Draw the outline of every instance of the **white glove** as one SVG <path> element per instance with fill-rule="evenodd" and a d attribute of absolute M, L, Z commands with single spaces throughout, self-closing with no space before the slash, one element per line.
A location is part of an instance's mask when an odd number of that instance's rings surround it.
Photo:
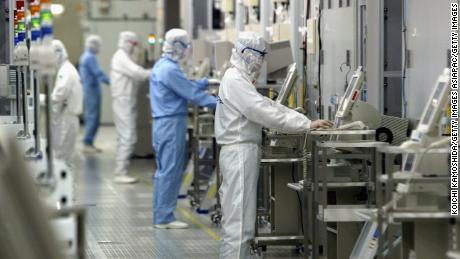
<path fill-rule="evenodd" d="M 220 80 L 215 78 L 210 78 L 212 79 L 208 79 L 208 84 L 211 85 L 220 85 L 221 81 Z"/>
<path fill-rule="evenodd" d="M 313 120 L 310 126 L 311 129 L 319 129 L 317 128 L 326 129 L 331 128 L 333 126 L 333 122 L 332 121 L 324 120 L 315 120 L 314 122 Z"/>

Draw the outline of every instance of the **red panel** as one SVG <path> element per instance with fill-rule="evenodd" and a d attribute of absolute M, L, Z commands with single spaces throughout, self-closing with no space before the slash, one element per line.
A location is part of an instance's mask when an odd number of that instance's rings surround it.
<path fill-rule="evenodd" d="M 358 95 L 358 91 L 354 91 L 352 98 L 353 101 L 355 101 Z"/>

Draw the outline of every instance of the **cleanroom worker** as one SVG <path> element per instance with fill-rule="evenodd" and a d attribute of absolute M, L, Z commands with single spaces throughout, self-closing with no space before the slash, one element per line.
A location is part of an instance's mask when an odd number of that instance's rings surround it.
<path fill-rule="evenodd" d="M 110 81 L 108 77 L 101 69 L 98 63 L 96 55 L 99 53 L 102 45 L 102 41 L 99 35 L 91 35 L 86 38 L 85 45 L 86 48 L 79 61 L 79 70 L 83 87 L 84 101 L 84 125 L 85 131 L 83 141 L 84 146 L 83 151 L 87 153 L 97 153 L 102 151 L 99 148 L 95 147 L 93 143 L 97 133 L 100 124 L 101 102 L 101 89 L 100 84 L 103 83 L 109 85 Z"/>
<path fill-rule="evenodd" d="M 137 103 L 138 83 L 144 80 L 147 80 L 150 74 L 150 70 L 142 67 L 134 62 L 132 58 L 136 46 L 139 44 L 137 36 L 134 32 L 124 31 L 119 36 L 118 49 L 113 56 L 111 62 L 111 68 L 110 75 L 112 99 L 112 106 L 117 134 L 116 162 L 115 169 L 115 177 L 114 182 L 122 184 L 128 184 L 137 182 L 137 178 L 128 175 L 128 167 L 130 163 L 130 159 L 137 141 L 136 123 L 137 115 Z"/>
<path fill-rule="evenodd" d="M 231 66 L 224 74 L 219 90 L 219 100 L 216 111 L 215 120 L 215 131 L 217 143 L 221 146 L 219 161 L 220 169 L 223 179 L 219 192 L 220 192 L 222 210 L 222 228 L 220 252 L 220 258 L 248 258 L 250 254 L 250 243 L 255 233 L 256 205 L 256 196 L 260 157 L 261 153 L 260 148 L 262 137 L 262 127 L 278 130 L 285 133 L 302 133 L 314 128 L 330 127 L 333 123 L 323 120 L 311 121 L 306 116 L 273 101 L 261 95 L 254 86 L 266 55 L 266 43 L 263 38 L 252 32 L 241 32 L 233 49 L 230 62 Z"/>
<path fill-rule="evenodd" d="M 83 93 L 79 75 L 77 69 L 70 63 L 66 49 L 61 40 L 53 40 L 52 45 L 54 52 L 58 69 L 54 87 L 51 96 L 52 114 L 53 132 L 54 130 L 53 141 L 53 146 L 55 150 L 56 157 L 63 160 L 68 166 L 72 168 L 74 164 L 76 145 L 79 128 L 79 121 L 78 117 L 82 111 Z"/>
<path fill-rule="evenodd" d="M 150 80 L 150 92 L 152 115 L 154 119 L 153 136 L 153 146 L 156 154 L 157 168 L 154 178 L 153 209 L 153 219 L 154 227 L 167 229 L 172 228 L 187 228 L 188 224 L 176 220 L 174 213 L 184 170 L 185 159 L 188 106 L 189 101 L 197 105 L 214 109 L 216 105 L 216 98 L 206 92 L 208 85 L 208 79 L 204 78 L 196 81 L 188 80 L 181 69 L 179 63 L 191 55 L 191 41 L 186 31 L 181 29 L 171 29 L 166 33 L 163 48 L 163 55 L 153 68 Z"/>

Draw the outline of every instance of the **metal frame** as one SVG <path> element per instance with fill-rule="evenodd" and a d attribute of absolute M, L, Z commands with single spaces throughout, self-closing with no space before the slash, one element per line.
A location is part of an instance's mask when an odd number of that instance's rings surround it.
<path fill-rule="evenodd" d="M 375 107 L 381 112 L 383 112 L 383 104 L 384 88 L 383 89 L 384 58 L 384 0 L 374 0 L 366 2 L 366 46 L 364 46 L 366 53 L 365 57 L 366 65 L 365 70 L 367 73 L 367 90 L 368 102 Z"/>
<path fill-rule="evenodd" d="M 252 249 L 259 254 L 268 246 L 291 245 L 296 246 L 298 252 L 300 251 L 304 238 L 302 234 L 303 229 L 299 229 L 297 233 L 292 232 L 288 229 L 283 228 L 283 224 L 286 221 L 282 219 L 277 220 L 281 213 L 285 214 L 285 211 L 280 212 L 279 205 L 288 202 L 297 202 L 283 199 L 281 195 L 274 184 L 283 177 L 280 174 L 294 173 L 301 177 L 305 160 L 302 145 L 305 138 L 305 134 L 281 134 L 272 132 L 268 132 L 265 136 L 264 140 L 262 144 L 263 148 L 262 157 L 260 166 L 262 170 L 259 176 L 258 191 L 258 200 L 263 201 L 262 206 L 259 202 L 256 216 L 255 237 L 252 245 Z M 262 233 L 258 230 L 264 224 L 260 224 L 266 219 L 270 224 L 270 230 L 266 233 Z M 285 140 L 295 145 L 293 146 L 271 145 L 271 143 Z M 276 168 L 282 165 L 291 165 L 294 171 L 288 172 Z M 299 225 L 302 225 L 302 219 L 292 211 L 289 212 L 293 214 L 292 219 L 293 221 L 297 216 Z M 298 209 L 300 214 L 302 207 L 302 198 L 298 193 L 300 202 Z M 286 190 L 288 191 L 289 183 L 287 183 Z"/>
<path fill-rule="evenodd" d="M 312 249 L 311 256 L 315 259 L 320 257 L 319 251 L 321 245 L 327 245 L 326 235 L 328 231 L 332 231 L 327 226 L 327 222 L 322 222 L 317 217 L 319 214 L 319 205 L 323 208 L 327 208 L 327 198 L 328 188 L 350 188 L 366 186 L 370 192 L 373 187 L 375 170 L 372 167 L 368 173 L 368 182 L 363 184 L 349 183 L 344 183 L 344 185 L 332 185 L 321 171 L 321 167 L 324 168 L 328 158 L 339 158 L 341 157 L 346 159 L 357 158 L 374 160 L 373 166 L 375 164 L 375 160 L 372 154 L 376 146 L 383 144 L 372 141 L 375 137 L 375 130 L 316 130 L 310 132 L 308 136 L 308 143 L 305 150 L 306 164 L 304 172 L 303 197 L 304 199 L 304 216 L 305 220 L 304 227 L 304 247 Z M 335 154 L 328 154 L 327 150 L 340 147 L 353 148 L 362 148 L 366 151 L 360 153 L 339 155 Z M 332 141 L 338 139 L 338 137 L 348 139 L 360 140 L 355 142 L 341 141 Z M 305 252 L 305 258 L 309 258 L 309 252 Z M 327 257 L 327 246 L 322 249 L 324 250 Z M 363 209 L 354 207 L 354 209 Z"/>
<path fill-rule="evenodd" d="M 192 115 L 193 121 L 193 132 L 191 136 L 191 146 L 192 150 L 191 152 L 193 160 L 193 173 L 193 190 L 189 193 L 191 197 L 191 202 L 192 206 L 199 207 L 201 203 L 202 198 L 201 192 L 201 188 L 203 181 L 202 177 L 200 175 L 200 165 L 211 165 L 213 168 L 213 173 L 216 173 L 217 163 L 218 159 L 217 144 L 214 134 L 206 134 L 202 132 L 203 121 L 213 117 L 214 115 L 200 112 L 200 108 L 198 106 L 194 106 Z M 199 153 L 200 145 L 200 141 L 204 141 L 212 141 L 212 159 L 200 159 Z M 205 183 L 207 180 L 205 178 Z"/>
<path fill-rule="evenodd" d="M 386 255 L 391 253 L 393 247 L 389 246 L 389 249 L 385 249 L 384 243 L 395 243 L 395 233 L 401 228 L 397 227 L 394 229 L 388 228 L 384 232 L 384 223 L 393 226 L 401 224 L 420 222 L 435 222 L 449 224 L 450 233 L 448 233 L 450 250 L 454 251 L 456 246 L 455 241 L 459 241 L 455 234 L 458 232 L 458 226 L 456 222 L 459 218 L 458 216 L 451 216 L 449 211 L 430 211 L 423 208 L 415 210 L 410 208 L 404 207 L 395 209 L 390 206 L 395 197 L 395 189 L 397 184 L 405 181 L 410 178 L 412 182 L 419 184 L 427 183 L 426 184 L 440 183 L 450 187 L 450 179 L 449 174 L 434 174 L 429 176 L 425 176 L 416 172 L 406 172 L 394 171 L 394 162 L 396 157 L 404 154 L 417 152 L 415 150 L 403 149 L 399 147 L 386 146 L 377 148 L 377 177 L 378 181 L 376 186 L 378 211 L 377 216 L 378 231 L 383 234 L 379 236 L 378 242 L 377 259 L 386 258 Z M 451 152 L 447 149 L 433 149 L 424 151 L 428 154 L 442 154 Z M 423 153 L 423 150 L 417 151 Z M 403 238 L 405 234 L 402 232 Z M 405 232 L 407 234 L 411 233 Z"/>

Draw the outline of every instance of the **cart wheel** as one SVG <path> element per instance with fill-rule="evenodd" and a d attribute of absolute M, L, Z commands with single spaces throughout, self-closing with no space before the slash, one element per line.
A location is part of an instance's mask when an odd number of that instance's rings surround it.
<path fill-rule="evenodd" d="M 258 226 L 263 227 L 267 227 L 268 225 L 268 221 L 267 219 L 263 217 L 259 217 L 258 220 Z"/>
<path fill-rule="evenodd" d="M 191 197 L 190 200 L 190 206 L 193 208 L 198 208 L 199 206 L 199 202 L 193 197 Z"/>
<path fill-rule="evenodd" d="M 263 252 L 263 251 L 262 247 L 258 247 L 257 250 L 256 256 L 259 258 L 262 258 Z"/>
<path fill-rule="evenodd" d="M 222 216 L 220 212 L 215 212 L 211 214 L 211 220 L 216 226 L 220 226 L 221 222 L 221 220 Z"/>
<path fill-rule="evenodd" d="M 262 256 L 262 249 L 261 247 L 254 244 L 252 244 L 250 250 L 251 250 L 251 254 L 256 256 L 257 258 L 261 258 Z"/>
<path fill-rule="evenodd" d="M 219 215 L 220 216 L 216 216 L 213 221 L 213 222 L 216 226 L 220 226 L 221 224 L 221 216 Z"/>
<path fill-rule="evenodd" d="M 296 254 L 303 254 L 304 252 L 304 246 L 299 244 L 297 246 L 296 244 L 295 250 Z"/>
<path fill-rule="evenodd" d="M 260 247 L 262 251 L 262 252 L 266 252 L 267 251 L 267 247 L 268 246 L 264 245 Z"/>

